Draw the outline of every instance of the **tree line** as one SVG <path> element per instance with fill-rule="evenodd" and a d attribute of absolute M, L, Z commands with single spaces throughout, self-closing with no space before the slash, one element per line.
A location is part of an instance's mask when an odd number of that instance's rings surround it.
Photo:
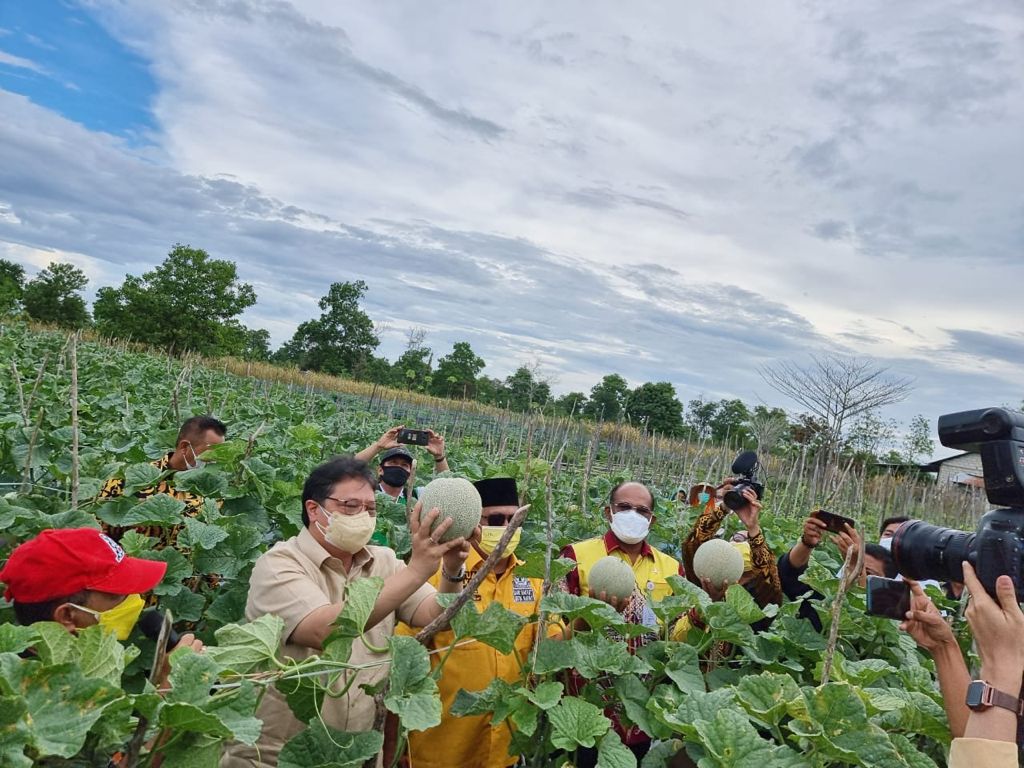
<path fill-rule="evenodd" d="M 905 399 L 912 384 L 869 361 L 824 357 L 804 367 L 786 361 L 760 370 L 764 382 L 801 405 L 804 410 L 792 416 L 781 408 L 747 404 L 739 399 L 706 400 L 701 395 L 683 404 L 672 382 L 645 382 L 632 388 L 620 373 L 608 373 L 587 392 L 575 391 L 556 396 L 538 364 L 523 364 L 503 379 L 487 375 L 485 362 L 466 341 L 455 342 L 449 352 L 436 358 L 421 328 L 409 329 L 403 352 L 393 362 L 376 354 L 382 330 L 359 304 L 369 288 L 362 280 L 333 283 L 319 302 L 320 316 L 302 322 L 289 340 L 272 352 L 268 331 L 245 327 L 238 317 L 257 302 L 254 288 L 239 279 L 234 261 L 212 258 L 206 251 L 177 243 L 160 265 L 140 276 L 126 275 L 121 285 L 100 287 L 90 313 L 82 293 L 89 279 L 73 264 L 54 262 L 27 282 L 23 267 L 0 258 L 0 316 L 24 315 L 36 321 L 73 329 L 91 327 L 100 334 L 145 343 L 175 354 L 194 352 L 208 357 L 229 356 L 280 364 L 446 398 L 475 401 L 513 410 L 597 421 L 629 423 L 655 435 L 768 450 L 802 447 L 868 460 L 883 458 L 892 462 L 914 462 L 933 453 L 929 421 L 918 415 L 905 428 L 880 416 L 881 407 Z"/>

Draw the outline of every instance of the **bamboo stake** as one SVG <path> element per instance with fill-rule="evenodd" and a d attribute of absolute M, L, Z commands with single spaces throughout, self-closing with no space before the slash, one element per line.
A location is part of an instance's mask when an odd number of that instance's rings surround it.
<path fill-rule="evenodd" d="M 69 351 L 71 374 L 71 386 L 70 399 L 72 438 L 71 453 L 71 477 L 70 500 L 71 509 L 77 509 L 79 498 L 79 411 L 79 390 L 77 353 L 78 333 L 76 332 L 70 335 Z"/>

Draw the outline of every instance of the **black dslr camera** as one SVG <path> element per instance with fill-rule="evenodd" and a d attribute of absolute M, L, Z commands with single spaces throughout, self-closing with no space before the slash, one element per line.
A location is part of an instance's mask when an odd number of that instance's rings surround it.
<path fill-rule="evenodd" d="M 1004 506 L 990 511 L 980 519 L 976 532 L 964 532 L 932 525 L 916 520 L 905 522 L 893 535 L 892 554 L 901 574 L 916 579 L 963 581 L 962 560 L 970 562 L 987 591 L 994 596 L 997 576 L 1007 574 L 1014 580 L 1018 601 L 1024 601 L 1024 584 L 1022 580 L 1022 558 L 1024 554 L 1024 413 L 1002 408 L 988 408 L 939 416 L 938 428 L 940 440 L 944 446 L 980 452 L 987 498 L 992 504 Z"/>
<path fill-rule="evenodd" d="M 749 503 L 743 495 L 743 491 L 748 488 L 753 489 L 758 499 L 763 498 L 764 485 L 756 480 L 756 475 L 759 465 L 757 454 L 752 451 L 744 451 L 739 454 L 733 463 L 731 468 L 732 474 L 739 477 L 738 481 L 723 495 L 723 502 L 727 508 L 734 511 L 744 508 Z"/>

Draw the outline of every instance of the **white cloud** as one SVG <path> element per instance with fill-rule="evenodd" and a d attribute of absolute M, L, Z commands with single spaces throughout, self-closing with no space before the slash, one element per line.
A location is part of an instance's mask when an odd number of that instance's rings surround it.
<path fill-rule="evenodd" d="M 42 66 L 31 60 L 8 53 L 4 51 L 0 50 L 0 65 L 5 65 L 17 68 L 24 69 L 43 75 L 47 75 L 46 71 Z"/>
<path fill-rule="evenodd" d="M 875 355 L 923 381 L 911 413 L 967 407 L 966 396 L 1013 399 L 1024 379 L 1024 364 L 995 341 L 1020 331 L 1019 286 L 1024 278 L 1024 197 L 1018 171 L 1024 164 L 1022 18 L 1012 2 L 935 2 L 925 12 L 880 1 L 828 9 L 799 2 L 642 5 L 626 14 L 613 3 L 417 4 L 338 5 L 324 0 L 158 4 L 137 2 L 98 3 L 101 21 L 148 60 L 157 82 L 154 143 L 143 155 L 8 97 L 13 124 L 0 129 L 0 193 L 16 223 L 0 217 L 0 237 L 76 252 L 123 270 L 155 263 L 176 239 L 237 261 L 261 297 L 248 316 L 282 341 L 332 280 L 366 278 L 374 315 L 430 328 L 437 353 L 466 337 L 502 375 L 534 356 L 560 372 L 559 388 L 586 389 L 604 373 L 617 369 L 634 381 L 671 379 L 687 398 L 698 392 L 772 400 L 752 370 L 757 363 L 824 350 Z M 980 361 L 970 345 L 1000 352 L 999 360 Z M 383 350 L 394 356 L 401 339 L 393 332 Z"/>

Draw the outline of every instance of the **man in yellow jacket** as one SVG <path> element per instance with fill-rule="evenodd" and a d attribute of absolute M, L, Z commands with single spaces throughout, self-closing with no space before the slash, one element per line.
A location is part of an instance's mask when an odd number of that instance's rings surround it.
<path fill-rule="evenodd" d="M 482 691 L 497 677 L 512 682 L 520 678 L 520 664 L 525 661 L 536 639 L 537 623 L 528 623 L 519 634 L 514 653 L 505 655 L 478 640 L 457 645 L 446 662 L 438 682 L 442 706 L 442 723 L 430 730 L 409 732 L 409 758 L 410 768 L 505 768 L 514 764 L 517 759 L 507 753 L 512 735 L 507 724 L 491 727 L 491 715 L 455 717 L 448 714 L 459 690 Z M 518 575 L 514 572 L 522 562 L 513 555 L 521 534 L 517 529 L 505 551 L 505 556 L 481 584 L 474 597 L 476 608 L 482 612 L 493 601 L 520 615 L 531 616 L 539 612 L 539 604 L 542 597 L 542 580 Z M 474 483 L 481 496 L 483 505 L 479 539 L 471 540 L 472 550 L 465 564 L 464 584 L 468 581 L 495 547 L 505 527 L 518 508 L 518 494 L 515 480 L 511 478 L 491 478 Z M 433 643 L 434 649 L 445 649 L 454 642 L 451 630 L 436 634 Z M 431 580 L 435 585 L 449 576 L 441 569 Z M 552 625 L 548 631 L 551 636 L 561 636 L 559 625 Z M 443 651 L 431 655 L 436 666 Z"/>

